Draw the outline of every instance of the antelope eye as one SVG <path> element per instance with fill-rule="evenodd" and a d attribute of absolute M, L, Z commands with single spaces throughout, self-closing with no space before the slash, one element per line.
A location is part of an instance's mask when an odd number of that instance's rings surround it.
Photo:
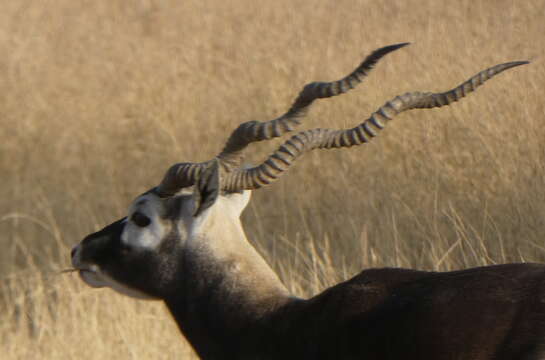
<path fill-rule="evenodd" d="M 148 226 L 151 222 L 150 218 L 143 214 L 139 212 L 134 212 L 131 217 L 131 221 L 135 223 L 136 225 L 140 227 L 144 227 Z"/>

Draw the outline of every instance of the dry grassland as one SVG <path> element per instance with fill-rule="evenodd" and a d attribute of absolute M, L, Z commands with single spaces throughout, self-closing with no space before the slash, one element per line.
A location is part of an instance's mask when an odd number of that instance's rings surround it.
<path fill-rule="evenodd" d="M 230 130 L 242 121 L 270 119 L 284 112 L 306 81 L 336 79 L 350 71 L 369 51 L 387 44 L 410 41 L 414 44 L 388 56 L 356 91 L 317 103 L 302 127 L 352 127 L 393 96 L 412 90 L 437 91 L 449 89 L 482 69 L 500 62 L 528 59 L 534 63 L 501 74 L 466 99 L 448 108 L 402 113 L 373 143 L 349 150 L 316 152 L 305 156 L 279 183 L 257 192 L 243 219 L 250 238 L 295 293 L 308 296 L 367 267 L 396 266 L 442 270 L 513 261 L 545 261 L 545 62 L 545 1 L 469 0 L 337 1 L 152 1 L 0 0 L 0 217 L 0 358 L 5 359 L 166 359 L 191 357 L 191 350 L 183 341 L 160 303 L 132 301 L 107 290 L 88 289 L 73 275 L 59 275 L 58 270 L 69 266 L 69 248 L 87 234 L 120 217 L 133 197 L 157 183 L 168 166 L 177 161 L 201 161 L 216 155 Z M 254 163 L 272 151 L 279 141 L 252 145 Z"/>

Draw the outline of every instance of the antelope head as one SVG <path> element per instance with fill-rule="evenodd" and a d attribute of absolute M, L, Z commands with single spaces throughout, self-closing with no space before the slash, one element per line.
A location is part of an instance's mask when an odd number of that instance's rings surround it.
<path fill-rule="evenodd" d="M 165 298 L 168 293 L 178 291 L 183 279 L 179 278 L 188 262 L 193 262 L 198 254 L 219 257 L 236 268 L 241 266 L 242 258 L 255 265 L 246 265 L 261 273 L 267 273 L 278 289 L 285 289 L 277 283 L 276 275 L 262 269 L 268 268 L 252 247 L 241 245 L 246 242 L 239 218 L 249 199 L 251 190 L 272 182 L 293 163 L 296 157 L 303 152 L 319 146 L 333 147 L 338 141 L 335 137 L 344 137 L 343 132 L 319 131 L 303 132 L 289 141 L 257 168 L 242 169 L 243 151 L 250 143 L 278 137 L 293 130 L 299 124 L 313 102 L 318 99 L 331 97 L 345 93 L 361 82 L 381 57 L 406 45 L 405 43 L 381 48 L 373 52 L 350 74 L 338 81 L 308 83 L 301 91 L 291 107 L 284 115 L 266 122 L 251 121 L 241 124 L 229 137 L 224 148 L 214 159 L 200 163 L 177 163 L 167 171 L 160 185 L 138 196 L 129 207 L 127 216 L 88 236 L 72 250 L 72 261 L 84 282 L 93 287 L 109 287 L 127 295 L 142 298 Z M 377 124 L 375 118 L 361 126 L 367 132 L 361 139 L 365 141 L 375 133 L 368 124 Z"/>

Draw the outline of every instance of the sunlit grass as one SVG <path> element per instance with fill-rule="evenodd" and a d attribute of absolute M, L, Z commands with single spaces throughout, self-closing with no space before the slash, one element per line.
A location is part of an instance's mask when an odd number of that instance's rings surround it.
<path fill-rule="evenodd" d="M 301 128 L 321 127 L 344 128 L 358 124 L 386 100 L 410 90 L 439 91 L 451 88 L 481 70 L 501 62 L 530 59 L 533 63 L 499 75 L 467 98 L 447 108 L 414 111 L 400 115 L 372 144 L 348 150 L 316 152 L 305 156 L 287 175 L 273 186 L 256 192 L 242 219 L 250 239 L 296 295 L 309 296 L 368 267 L 397 266 L 434 270 L 449 270 L 494 263 L 545 260 L 545 193 L 543 187 L 545 156 L 545 66 L 540 56 L 545 50 L 545 1 L 443 1 L 421 0 L 379 2 L 346 0 L 257 2 L 253 1 L 74 1 L 0 0 L 0 90 L 0 246 L 0 358 L 5 359 L 188 358 L 192 352 L 160 303 L 129 300 L 110 291 L 86 288 L 73 273 L 59 273 L 69 265 L 69 251 L 83 236 L 122 216 L 132 198 L 157 183 L 170 164 L 179 161 L 201 161 L 216 155 L 231 130 L 242 121 L 272 119 L 285 111 L 305 82 L 336 79 L 346 74 L 374 48 L 407 40 L 414 44 L 386 57 L 358 89 L 343 96 L 317 102 Z M 277 140 L 251 146 L 250 162 L 257 163 L 281 142 Z"/>

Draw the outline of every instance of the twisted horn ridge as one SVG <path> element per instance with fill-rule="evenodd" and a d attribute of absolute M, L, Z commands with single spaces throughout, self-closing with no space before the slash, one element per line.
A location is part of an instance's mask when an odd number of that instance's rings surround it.
<path fill-rule="evenodd" d="M 221 185 L 222 189 L 228 191 L 235 191 L 256 189 L 274 182 L 290 167 L 299 156 L 308 151 L 315 149 L 326 149 L 348 147 L 365 143 L 369 141 L 379 133 L 392 118 L 403 111 L 420 108 L 431 108 L 445 106 L 457 101 L 472 92 L 490 78 L 510 68 L 529 63 L 525 61 L 517 61 L 497 65 L 480 72 L 454 89 L 440 93 L 433 93 L 411 92 L 394 98 L 387 102 L 362 123 L 354 128 L 345 130 L 319 129 L 314 129 L 301 132 L 293 136 L 281 146 L 266 160 L 261 165 L 245 170 L 236 170 L 225 175 Z"/>
<path fill-rule="evenodd" d="M 307 84 L 299 94 L 295 101 L 287 112 L 283 115 L 275 119 L 264 122 L 255 121 L 251 121 L 243 123 L 231 134 L 223 150 L 218 156 L 225 167 L 229 169 L 238 168 L 242 162 L 242 150 L 252 142 L 267 140 L 281 136 L 291 131 L 301 123 L 301 119 L 306 115 L 312 103 L 317 99 L 327 98 L 340 95 L 345 93 L 352 89 L 364 79 L 380 59 L 387 54 L 410 44 L 408 43 L 401 43 L 380 48 L 371 53 L 355 70 L 345 77 L 337 81 L 329 82 L 314 82 Z"/>
<path fill-rule="evenodd" d="M 200 175 L 208 166 L 213 160 L 199 163 L 179 163 L 170 167 L 164 176 L 159 186 L 155 187 L 155 192 L 161 197 L 167 197 L 172 196 L 178 192 L 182 188 L 194 185 Z"/>
<path fill-rule="evenodd" d="M 317 99 L 327 98 L 343 94 L 352 89 L 364 79 L 380 59 L 389 53 L 410 44 L 408 43 L 401 43 L 379 48 L 368 55 L 360 65 L 348 75 L 340 80 L 329 82 L 313 82 L 305 85 L 288 111 L 283 115 L 275 119 L 263 122 L 251 121 L 240 124 L 231 134 L 223 150 L 217 157 L 222 168 L 228 172 L 241 166 L 243 157 L 242 152 L 250 143 L 279 137 L 291 131 L 301 123 L 301 119 L 306 115 L 312 103 Z M 164 197 L 171 196 L 182 188 L 193 185 L 200 174 L 209 165 L 210 161 L 198 163 L 181 163 L 173 165 L 166 173 L 161 183 L 156 189 L 157 193 Z"/>

